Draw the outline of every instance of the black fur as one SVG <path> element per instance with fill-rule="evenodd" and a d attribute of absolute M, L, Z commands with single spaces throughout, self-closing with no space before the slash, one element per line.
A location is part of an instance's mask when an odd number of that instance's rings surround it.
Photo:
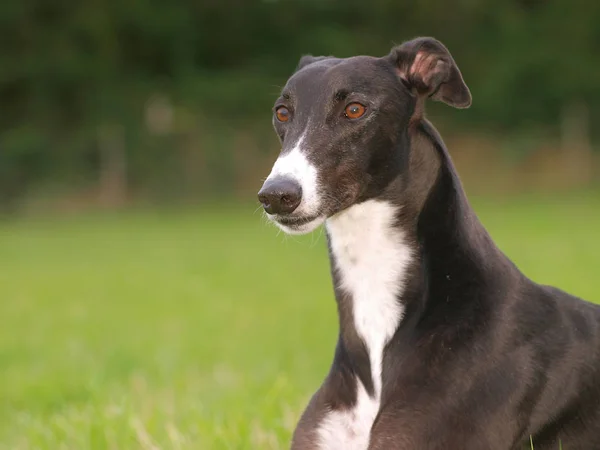
<path fill-rule="evenodd" d="M 430 96 L 454 106 L 466 107 L 472 100 L 456 64 L 443 45 L 431 38 L 421 38 L 398 47 L 384 58 L 358 57 L 345 60 L 330 57 L 304 58 L 275 105 L 285 105 L 294 115 L 288 124 L 274 123 L 285 153 L 287 143 L 295 140 L 309 126 L 308 158 L 321 170 L 320 184 L 326 200 L 320 213 L 328 217 L 354 204 L 376 197 L 398 206 L 397 227 L 401 228 L 416 255 L 409 270 L 408 283 L 399 299 L 406 312 L 383 355 L 381 408 L 371 430 L 370 450 L 412 449 L 451 450 L 524 449 L 532 439 L 536 449 L 586 450 L 600 449 L 600 308 L 553 288 L 536 284 L 523 275 L 495 245 L 467 201 L 458 176 L 440 136 L 423 115 L 423 101 Z M 294 435 L 293 449 L 318 449 L 315 431 L 327 411 L 348 409 L 356 403 L 357 379 L 372 394 L 373 386 L 367 351 L 352 322 L 352 297 L 338 288 L 337 274 L 332 271 L 340 319 L 340 334 L 330 373 L 307 407 Z M 369 115 L 357 122 L 344 121 L 341 112 L 349 101 L 365 102 Z M 414 67 L 418 52 L 426 52 L 419 59 L 427 64 Z"/>

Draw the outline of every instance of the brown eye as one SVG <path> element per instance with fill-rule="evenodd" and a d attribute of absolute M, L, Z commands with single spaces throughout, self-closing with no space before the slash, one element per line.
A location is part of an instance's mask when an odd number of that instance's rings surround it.
<path fill-rule="evenodd" d="M 352 103 L 348 105 L 347 105 L 345 109 L 345 116 L 350 119 L 357 119 L 363 116 L 366 111 L 366 110 L 365 106 L 359 103 Z"/>
<path fill-rule="evenodd" d="M 276 117 L 278 121 L 282 122 L 286 122 L 290 119 L 290 114 L 289 110 L 285 107 L 281 106 L 282 107 L 277 108 L 275 112 Z"/>

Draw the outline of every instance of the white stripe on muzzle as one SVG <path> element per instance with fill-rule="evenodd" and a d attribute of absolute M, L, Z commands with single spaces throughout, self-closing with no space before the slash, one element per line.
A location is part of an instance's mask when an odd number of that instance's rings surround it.
<path fill-rule="evenodd" d="M 291 150 L 280 155 L 276 161 L 267 179 L 269 180 L 279 176 L 293 179 L 300 184 L 302 191 L 302 199 L 300 204 L 294 212 L 294 215 L 310 216 L 318 213 L 320 205 L 320 200 L 318 196 L 317 175 L 317 170 L 315 166 L 310 163 L 302 149 L 302 143 L 304 139 L 304 135 L 302 135 Z"/>

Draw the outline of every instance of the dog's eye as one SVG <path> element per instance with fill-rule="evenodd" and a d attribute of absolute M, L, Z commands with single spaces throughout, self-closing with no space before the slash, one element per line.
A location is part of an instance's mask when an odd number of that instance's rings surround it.
<path fill-rule="evenodd" d="M 282 122 L 286 122 L 288 121 L 290 117 L 290 113 L 288 109 L 286 107 L 282 106 L 278 108 L 277 108 L 275 112 L 276 117 L 278 121 Z"/>
<path fill-rule="evenodd" d="M 363 105 L 359 103 L 352 103 L 348 105 L 347 105 L 345 109 L 345 116 L 350 119 L 357 119 L 363 116 L 366 111 L 366 107 Z"/>

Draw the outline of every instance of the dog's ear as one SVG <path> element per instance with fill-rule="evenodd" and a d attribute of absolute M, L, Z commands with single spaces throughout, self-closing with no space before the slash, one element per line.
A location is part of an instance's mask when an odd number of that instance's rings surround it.
<path fill-rule="evenodd" d="M 324 60 L 330 58 L 330 56 L 319 56 L 306 55 L 302 56 L 296 68 L 296 72 L 303 68 L 313 63 Z"/>
<path fill-rule="evenodd" d="M 388 57 L 395 67 L 400 78 L 412 89 L 416 90 L 419 95 L 430 97 L 435 100 L 444 102 L 449 105 L 458 108 L 468 108 L 471 104 L 471 94 L 455 62 L 447 48 L 440 42 L 432 38 L 425 37 L 415 39 L 404 43 L 392 49 Z"/>

